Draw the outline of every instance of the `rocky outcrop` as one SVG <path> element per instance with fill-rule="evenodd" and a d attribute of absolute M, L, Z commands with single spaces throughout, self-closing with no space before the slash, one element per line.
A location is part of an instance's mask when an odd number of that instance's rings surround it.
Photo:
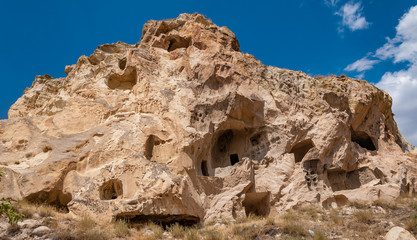
<path fill-rule="evenodd" d="M 162 223 L 178 222 L 187 224 L 218 219 L 232 219 L 247 214 L 269 215 L 307 203 L 319 204 L 326 207 L 356 200 L 394 199 L 401 194 L 414 194 L 417 157 L 409 143 L 401 136 L 393 117 L 390 96 L 367 82 L 342 76 L 312 77 L 304 73 L 264 65 L 251 55 L 240 51 L 238 40 L 228 28 L 217 26 L 200 14 L 181 14 L 178 18 L 164 21 L 150 21 L 145 24 L 140 42 L 132 46 L 121 42 L 102 45 L 90 56 L 81 56 L 76 64 L 65 67 L 68 77 L 55 79 L 47 75 L 36 77 L 34 83 L 10 109 L 9 119 L 0 121 L 0 161 L 6 173 L 0 184 L 0 196 L 58 205 L 77 215 L 91 213 L 106 221 L 117 218 L 129 218 L 131 222 L 151 220 Z"/>

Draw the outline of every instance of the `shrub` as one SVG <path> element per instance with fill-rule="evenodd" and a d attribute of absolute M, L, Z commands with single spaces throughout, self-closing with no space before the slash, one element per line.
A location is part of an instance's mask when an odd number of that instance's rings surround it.
<path fill-rule="evenodd" d="M 8 218 L 8 223 L 11 224 L 17 223 L 20 220 L 22 220 L 22 214 L 21 216 L 13 206 L 11 202 L 12 200 L 8 198 L 1 198 L 0 201 L 0 216 L 6 216 L 4 217 Z M 4 174 L 4 173 L 1 168 L 0 171 L 0 180 L 1 182 L 1 178 Z"/>
<path fill-rule="evenodd" d="M 195 227 L 190 227 L 192 228 L 187 228 L 184 234 L 184 239 L 187 240 L 198 240 L 199 238 L 198 233 L 198 229 Z"/>
<path fill-rule="evenodd" d="M 366 223 L 367 224 L 372 223 L 373 219 L 374 219 L 373 212 L 369 210 L 360 210 L 353 213 L 353 214 L 357 221 L 362 223 Z"/>
<path fill-rule="evenodd" d="M 169 226 L 167 230 L 171 233 L 174 238 L 180 238 L 184 236 L 185 228 L 179 224 L 177 223 L 174 224 L 170 226 Z"/>
<path fill-rule="evenodd" d="M 89 215 L 83 215 L 81 219 L 77 224 L 76 226 L 79 233 L 83 233 L 88 231 L 89 230 L 93 229 L 95 227 L 96 223 Z"/>
<path fill-rule="evenodd" d="M 129 236 L 130 234 L 129 228 L 127 223 L 124 221 L 119 219 L 113 223 L 114 228 L 114 232 L 116 236 L 121 238 L 122 237 Z"/>

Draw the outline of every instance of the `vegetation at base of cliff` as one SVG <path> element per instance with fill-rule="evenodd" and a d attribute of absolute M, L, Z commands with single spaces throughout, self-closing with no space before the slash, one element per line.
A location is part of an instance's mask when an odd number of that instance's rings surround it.
<path fill-rule="evenodd" d="M 152 222 L 143 223 L 129 222 L 129 220 L 119 220 L 111 222 L 98 222 L 94 216 L 86 215 L 79 217 L 58 210 L 51 206 L 35 204 L 25 201 L 16 202 L 16 207 L 25 219 L 37 221 L 39 225 L 47 226 L 52 231 L 44 236 L 54 239 L 88 240 L 101 239 L 124 239 L 141 240 L 174 239 L 192 240 L 196 239 L 211 240 L 224 240 L 228 239 L 237 240 L 262 239 L 302 239 L 319 240 L 339 238 L 356 239 L 381 239 L 393 226 L 401 226 L 413 234 L 417 233 L 415 213 L 409 209 L 415 209 L 417 198 L 406 196 L 390 202 L 378 201 L 372 204 L 360 202 L 355 202 L 339 207 L 324 209 L 316 205 L 305 205 L 268 217 L 262 217 L 251 214 L 238 217 L 233 221 L 222 219 L 210 222 L 204 225 L 184 226 L 177 223 L 166 226 L 162 226 Z M 25 230 L 15 224 L 15 228 L 10 229 L 11 234 L 24 238 Z"/>
<path fill-rule="evenodd" d="M 17 211 L 12 204 L 12 200 L 7 198 L 1 198 L 0 201 L 0 216 L 4 216 L 8 219 L 8 223 L 11 224 L 17 223 L 18 221 L 22 219 L 22 217 Z M 4 173 L 1 168 L 0 171 L 0 181 L 4 174 Z"/>
<path fill-rule="evenodd" d="M 15 203 L 19 215 L 26 220 L 36 221 L 38 226 L 46 226 L 52 230 L 45 236 L 54 239 L 90 240 L 99 239 L 127 239 L 138 240 L 177 239 L 192 240 L 196 239 L 211 240 L 221 240 L 230 239 L 234 240 L 267 239 L 275 238 L 284 239 L 302 239 L 319 240 L 339 238 L 356 239 L 378 239 L 382 237 L 394 226 L 401 226 L 413 234 L 417 233 L 417 221 L 416 212 L 409 209 L 416 209 L 417 197 L 404 196 L 390 202 L 378 201 L 373 203 L 353 202 L 344 206 L 327 209 L 322 208 L 317 205 L 304 205 L 276 215 L 267 217 L 262 217 L 251 214 L 247 216 L 241 216 L 232 221 L 225 219 L 213 221 L 204 225 L 184 226 L 177 223 L 166 226 L 162 226 L 152 222 L 144 223 L 129 222 L 129 220 L 119 220 L 111 222 L 98 222 L 94 216 L 86 215 L 78 217 L 59 210 L 49 205 L 36 204 L 25 201 L 19 201 Z M 24 229 L 24 225 L 11 224 L 7 231 L 10 235 L 0 237 L 20 237 L 25 238 L 24 234 L 30 232 Z"/>

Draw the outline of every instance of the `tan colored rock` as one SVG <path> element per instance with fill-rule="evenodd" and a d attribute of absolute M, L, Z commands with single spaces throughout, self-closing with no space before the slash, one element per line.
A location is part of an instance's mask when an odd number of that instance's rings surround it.
<path fill-rule="evenodd" d="M 417 156 L 414 149 L 401 135 L 393 118 L 390 96 L 367 82 L 342 76 L 312 77 L 304 73 L 264 65 L 250 54 L 240 52 L 238 40 L 228 28 L 217 26 L 200 14 L 181 14 L 178 18 L 164 21 L 150 21 L 144 25 L 141 41 L 134 45 L 119 43 L 101 45 L 91 56 L 81 56 L 76 64 L 65 67 L 68 77 L 55 79 L 47 75 L 36 77 L 34 83 L 9 110 L 9 120 L 0 120 L 0 161 L 6 173 L 0 184 L 0 196 L 58 205 L 77 215 L 89 213 L 106 222 L 116 218 L 128 218 L 132 221 L 178 222 L 186 224 L 223 219 L 232 220 L 243 215 L 253 213 L 260 215 L 276 214 L 283 210 L 309 203 L 319 204 L 325 207 L 341 205 L 348 201 L 393 199 L 404 193 L 416 194 Z"/>
<path fill-rule="evenodd" d="M 392 228 L 391 228 L 384 238 L 386 240 L 415 240 L 415 237 L 409 232 L 403 228 L 397 226 Z"/>

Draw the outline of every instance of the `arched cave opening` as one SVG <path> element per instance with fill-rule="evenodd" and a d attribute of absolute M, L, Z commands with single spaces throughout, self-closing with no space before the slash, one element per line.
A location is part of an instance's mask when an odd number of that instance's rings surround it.
<path fill-rule="evenodd" d="M 192 226 L 200 223 L 200 218 L 195 216 L 183 214 L 173 215 L 175 214 L 151 214 L 147 215 L 143 214 L 121 214 L 116 217 L 116 219 L 120 219 L 127 220 L 131 225 L 144 224 L 151 222 L 162 226 L 165 228 L 177 223 L 182 226 Z"/>
<path fill-rule="evenodd" d="M 186 38 L 178 37 L 169 40 L 169 45 L 167 51 L 170 52 L 175 50 L 179 48 L 188 48 L 190 46 L 191 42 L 191 38 Z"/>
<path fill-rule="evenodd" d="M 364 167 L 348 172 L 340 169 L 335 171 L 328 172 L 328 180 L 333 191 L 337 191 L 351 189 L 356 189 L 361 187 L 361 186 L 370 182 L 377 178 L 375 175 L 374 171 L 367 167 Z"/>
<path fill-rule="evenodd" d="M 231 154 L 230 157 L 230 163 L 232 166 L 239 162 L 239 159 L 238 154 Z"/>
<path fill-rule="evenodd" d="M 150 135 L 147 139 L 145 143 L 145 148 L 144 153 L 145 157 L 149 160 L 152 158 L 153 154 L 153 149 L 155 144 L 154 139 L 155 138 L 154 135 Z"/>
<path fill-rule="evenodd" d="M 109 76 L 106 83 L 107 85 L 110 89 L 131 90 L 133 87 L 137 82 L 137 75 L 136 68 L 132 67 L 127 67 L 129 68 L 125 69 L 123 74 L 122 75 L 116 74 L 115 73 L 110 75 Z M 121 67 L 120 62 L 119 63 L 119 67 Z M 122 63 L 122 68 L 123 66 L 123 61 Z"/>
<path fill-rule="evenodd" d="M 72 197 L 70 193 L 63 193 L 62 190 L 52 189 L 54 190 L 48 191 L 42 191 L 31 194 L 25 198 L 27 201 L 38 204 L 44 204 L 52 206 L 60 210 L 67 212 L 69 212 L 67 205 L 72 199 Z"/>
<path fill-rule="evenodd" d="M 201 171 L 203 176 L 209 176 L 208 170 L 207 161 L 202 161 L 201 164 Z"/>
<path fill-rule="evenodd" d="M 302 161 L 304 157 L 310 149 L 314 147 L 314 145 L 311 139 L 307 139 L 298 143 L 291 148 L 290 153 L 293 153 L 295 157 L 295 162 L 297 163 Z"/>
<path fill-rule="evenodd" d="M 360 145 L 361 147 L 366 149 L 370 151 L 374 151 L 377 150 L 377 149 L 371 137 L 366 133 L 362 131 L 353 131 L 351 128 L 351 141 L 356 143 Z"/>
<path fill-rule="evenodd" d="M 121 61 L 120 59 L 118 65 L 121 70 L 124 70 L 126 68 L 127 60 L 126 58 L 122 58 Z"/>
<path fill-rule="evenodd" d="M 257 161 L 261 161 L 267 153 L 269 149 L 269 141 L 266 134 L 262 129 L 250 128 L 243 128 L 239 129 L 228 129 L 219 131 L 214 135 L 209 156 L 208 163 L 209 171 L 214 170 L 217 168 L 222 168 L 235 165 L 244 158 Z"/>
<path fill-rule="evenodd" d="M 253 192 L 251 193 L 245 193 L 245 198 L 242 204 L 244 206 L 245 210 L 246 216 L 253 214 L 257 216 L 266 217 L 269 215 L 270 209 L 270 192 Z"/>
<path fill-rule="evenodd" d="M 154 135 L 149 135 L 145 143 L 144 150 L 144 156 L 149 160 L 150 160 L 154 157 L 155 153 L 157 157 L 159 152 L 160 154 L 160 150 L 154 148 L 164 143 L 164 141 Z"/>
<path fill-rule="evenodd" d="M 122 182 L 119 180 L 117 179 L 113 179 L 106 182 L 101 185 L 99 189 L 100 199 L 103 200 L 113 200 L 118 198 L 118 197 L 123 195 L 123 189 Z"/>

